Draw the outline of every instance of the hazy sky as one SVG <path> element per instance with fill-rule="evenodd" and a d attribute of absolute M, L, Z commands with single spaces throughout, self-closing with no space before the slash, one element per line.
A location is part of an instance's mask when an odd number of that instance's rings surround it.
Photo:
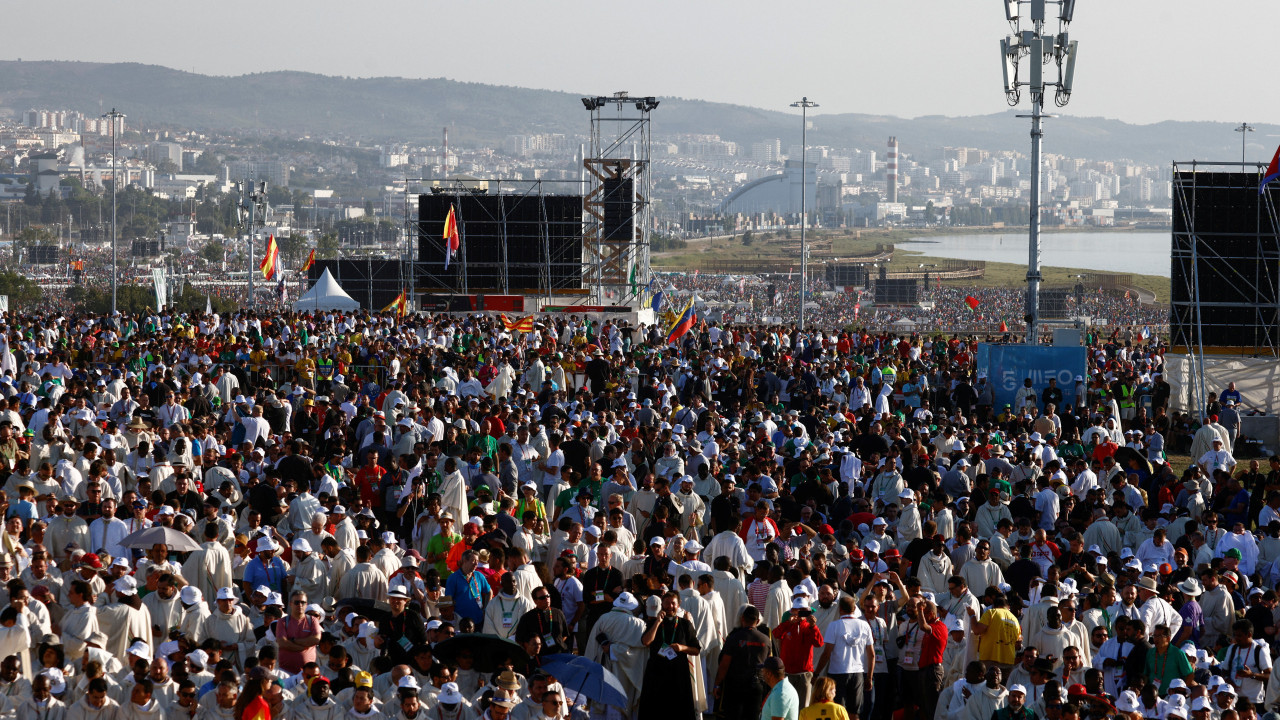
<path fill-rule="evenodd" d="M 2 13 L 8 30 L 1 53 L 6 58 L 141 62 L 218 75 L 287 69 L 335 75 L 429 77 L 600 94 L 626 89 L 633 94 L 708 99 L 779 110 L 804 94 L 822 104 L 818 112 L 856 112 L 904 116 L 985 114 L 1004 110 L 997 41 L 1009 30 L 998 0 L 644 0 L 628 3 L 606 0 L 472 0 L 461 2 L 234 0 L 211 2 L 63 0 L 52 14 L 47 3 L 8 3 Z M 1172 120 L 1275 122 L 1280 116 L 1280 94 L 1269 68 L 1273 63 L 1272 34 L 1280 24 L 1278 0 L 1088 0 L 1080 2 L 1070 34 L 1081 43 L 1075 94 L 1067 113 L 1145 123 Z"/>

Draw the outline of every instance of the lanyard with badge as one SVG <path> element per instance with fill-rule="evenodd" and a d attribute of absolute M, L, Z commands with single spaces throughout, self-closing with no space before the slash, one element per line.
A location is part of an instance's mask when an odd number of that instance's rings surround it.
<path fill-rule="evenodd" d="M 664 637 L 658 654 L 662 657 L 668 660 L 675 660 L 678 654 L 672 649 L 670 645 L 676 634 L 676 629 L 673 622 L 670 634 L 667 634 L 665 626 L 666 622 L 664 619 L 661 630 Z"/>
<path fill-rule="evenodd" d="M 504 630 L 509 630 L 514 624 L 513 618 L 514 602 L 512 610 L 508 610 L 500 594 L 496 599 L 497 599 L 500 609 L 501 622 Z"/>

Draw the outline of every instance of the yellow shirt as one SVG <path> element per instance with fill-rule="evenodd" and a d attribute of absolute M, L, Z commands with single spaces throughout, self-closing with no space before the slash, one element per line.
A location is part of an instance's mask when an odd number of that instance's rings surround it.
<path fill-rule="evenodd" d="M 1005 608 L 993 608 L 984 612 L 979 621 L 988 628 L 985 634 L 975 635 L 978 643 L 978 659 L 984 662 L 991 662 L 1003 665 L 1012 665 L 1016 658 L 1016 645 L 1021 636 L 1021 627 L 1018 619 Z"/>
<path fill-rule="evenodd" d="M 832 703 L 814 703 L 801 710 L 799 714 L 799 720 L 850 720 L 846 710 L 843 706 Z"/>
<path fill-rule="evenodd" d="M 313 379 L 315 368 L 315 364 L 314 360 L 308 357 L 303 357 L 295 363 L 295 368 L 304 379 Z"/>

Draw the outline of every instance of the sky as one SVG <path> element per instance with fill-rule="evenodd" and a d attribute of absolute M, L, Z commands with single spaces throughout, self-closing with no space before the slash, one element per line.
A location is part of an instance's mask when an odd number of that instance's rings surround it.
<path fill-rule="evenodd" d="M 635 95 L 693 98 L 779 110 L 804 95 L 821 104 L 814 114 L 853 112 L 904 117 L 981 115 L 1005 110 L 997 43 L 1009 30 L 998 0 L 642 0 L 630 3 L 593 0 L 348 1 L 324 0 L 225 0 L 218 2 L 62 0 L 54 21 L 45 3 L 9 3 L 2 13 L 9 31 L 0 54 L 4 59 L 139 62 L 219 76 L 286 69 L 344 76 L 442 77 L 462 81 L 597 94 L 626 90 Z M 1097 0 L 1080 2 L 1069 32 L 1080 44 L 1074 96 L 1065 114 L 1108 117 L 1141 124 L 1172 120 L 1275 122 L 1280 118 L 1280 94 L 1269 72 L 1271 34 L 1280 24 L 1280 3 L 1275 0 Z"/>

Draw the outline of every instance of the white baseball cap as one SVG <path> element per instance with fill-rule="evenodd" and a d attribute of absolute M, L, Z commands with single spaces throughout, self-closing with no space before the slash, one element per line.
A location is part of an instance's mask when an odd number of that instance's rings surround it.
<path fill-rule="evenodd" d="M 230 600 L 235 601 L 237 598 L 234 589 L 230 587 L 223 587 L 218 590 L 217 595 L 217 600 Z"/>

